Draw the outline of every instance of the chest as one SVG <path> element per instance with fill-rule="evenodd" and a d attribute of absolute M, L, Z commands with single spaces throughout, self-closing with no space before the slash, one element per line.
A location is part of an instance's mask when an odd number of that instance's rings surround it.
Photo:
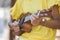
<path fill-rule="evenodd" d="M 40 0 L 24 0 L 23 5 L 22 3 L 23 11 L 26 12 L 34 12 L 38 10 L 41 10 L 42 6 L 42 1 Z"/>

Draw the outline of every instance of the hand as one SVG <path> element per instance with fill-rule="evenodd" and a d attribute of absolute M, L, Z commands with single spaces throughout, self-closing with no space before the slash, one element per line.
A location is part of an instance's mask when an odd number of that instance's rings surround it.
<path fill-rule="evenodd" d="M 51 13 L 53 17 L 53 19 L 60 20 L 59 8 L 59 6 L 57 5 L 55 5 L 51 7 L 52 13 Z"/>
<path fill-rule="evenodd" d="M 39 25 L 40 23 L 40 18 L 36 15 L 31 15 L 31 24 L 35 26 Z"/>
<path fill-rule="evenodd" d="M 20 29 L 18 24 L 15 20 L 14 22 L 9 24 L 10 29 L 13 30 L 15 31 L 13 32 L 18 32 Z"/>

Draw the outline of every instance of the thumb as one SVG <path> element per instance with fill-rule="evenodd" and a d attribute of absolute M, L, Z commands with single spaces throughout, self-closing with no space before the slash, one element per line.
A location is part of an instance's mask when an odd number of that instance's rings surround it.
<path fill-rule="evenodd" d="M 39 17 L 40 11 L 39 9 L 37 12 L 37 15 L 35 16 Z"/>

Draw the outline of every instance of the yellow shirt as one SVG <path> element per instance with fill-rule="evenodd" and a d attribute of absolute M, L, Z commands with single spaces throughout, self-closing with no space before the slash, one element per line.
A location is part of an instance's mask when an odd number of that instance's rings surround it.
<path fill-rule="evenodd" d="M 49 8 L 55 4 L 60 4 L 59 1 L 60 0 L 17 0 L 14 6 L 14 7 L 11 8 L 11 14 L 14 19 L 18 19 L 19 15 L 24 12 L 27 13 L 25 12 L 29 12 L 33 13 L 37 11 L 37 10 L 41 10 Z M 24 40 L 55 40 L 56 32 L 56 30 L 54 29 L 49 28 L 39 25 L 41 26 L 33 27 L 32 26 L 32 31 L 29 33 L 25 33 L 19 37 L 23 37 Z"/>

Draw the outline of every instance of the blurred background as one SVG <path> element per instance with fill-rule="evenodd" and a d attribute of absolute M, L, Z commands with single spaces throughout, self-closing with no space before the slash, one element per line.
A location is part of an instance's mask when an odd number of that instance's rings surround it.
<path fill-rule="evenodd" d="M 0 40 L 9 40 L 9 28 L 7 24 L 10 20 L 10 10 L 9 10 L 14 4 L 16 0 L 0 0 Z M 60 40 L 60 30 L 57 30 L 56 36 L 56 40 Z"/>
<path fill-rule="evenodd" d="M 0 40 L 9 40 L 9 28 L 7 24 L 9 22 L 10 18 L 10 13 L 9 9 L 11 5 L 11 0 L 0 0 Z"/>

